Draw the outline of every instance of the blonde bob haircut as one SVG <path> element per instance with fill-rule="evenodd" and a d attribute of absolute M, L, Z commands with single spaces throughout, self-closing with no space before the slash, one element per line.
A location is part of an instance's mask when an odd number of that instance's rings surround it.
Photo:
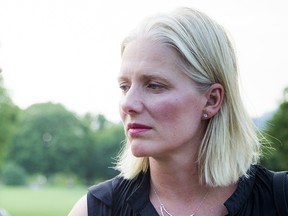
<path fill-rule="evenodd" d="M 210 186 L 225 186 L 237 182 L 240 176 L 247 176 L 247 171 L 251 165 L 258 161 L 260 153 L 260 143 L 256 133 L 256 129 L 251 119 L 248 115 L 244 107 L 240 96 L 238 78 L 238 70 L 234 50 L 230 40 L 224 28 L 206 15 L 196 10 L 188 8 L 179 8 L 170 13 L 157 15 L 147 19 L 124 40 L 121 47 L 121 53 L 125 52 L 125 47 L 132 41 L 140 38 L 144 38 L 153 41 L 162 43 L 175 49 L 180 55 L 181 60 L 178 63 L 184 73 L 188 75 L 197 85 L 200 91 L 206 92 L 212 84 L 219 83 L 223 86 L 225 94 L 222 106 L 216 115 L 210 119 L 198 153 L 199 177 L 199 183 L 204 182 Z M 146 172 L 149 168 L 149 158 L 138 158 L 133 155 L 128 140 L 119 155 L 116 168 L 124 178 L 131 179 L 135 177 L 141 172 Z"/>

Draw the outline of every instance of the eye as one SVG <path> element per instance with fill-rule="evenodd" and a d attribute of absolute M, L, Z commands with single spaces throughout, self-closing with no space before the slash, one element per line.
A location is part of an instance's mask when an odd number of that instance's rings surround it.
<path fill-rule="evenodd" d="M 120 83 L 119 86 L 119 88 L 123 91 L 121 92 L 125 93 L 129 90 L 130 86 L 128 84 L 124 83 Z"/>
<path fill-rule="evenodd" d="M 161 90 L 166 88 L 166 86 L 164 84 L 156 82 L 150 82 L 145 86 L 148 88 L 154 90 Z"/>

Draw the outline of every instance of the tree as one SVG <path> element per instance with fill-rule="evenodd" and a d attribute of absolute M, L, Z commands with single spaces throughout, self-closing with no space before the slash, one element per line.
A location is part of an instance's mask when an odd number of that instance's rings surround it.
<path fill-rule="evenodd" d="M 13 163 L 5 163 L 2 169 L 1 176 L 1 180 L 4 184 L 9 185 L 25 185 L 26 181 L 26 174 L 23 168 Z"/>
<path fill-rule="evenodd" d="M 113 168 L 115 165 L 115 159 L 121 148 L 121 144 L 124 140 L 125 139 L 124 132 L 122 125 L 118 124 L 116 124 L 102 131 L 98 131 L 95 135 L 95 139 L 97 144 L 96 148 L 95 157 L 95 170 L 96 174 L 102 173 L 101 174 L 106 178 L 110 178 L 116 175 L 118 173 Z"/>
<path fill-rule="evenodd" d="M 48 178 L 58 173 L 76 176 L 83 182 L 90 185 L 98 179 L 106 179 L 114 176 L 117 172 L 113 169 L 108 168 L 113 166 L 112 161 L 120 149 L 120 144 L 124 137 L 122 125 L 110 123 L 103 115 L 97 115 L 87 114 L 82 118 L 67 110 L 60 104 L 44 103 L 42 104 L 35 104 L 23 111 L 19 121 L 19 129 L 13 140 L 8 157 L 7 162 L 12 163 L 24 169 L 25 173 L 30 174 L 43 174 Z"/>
<path fill-rule="evenodd" d="M 85 168 L 83 171 L 85 182 L 88 185 L 95 183 L 95 180 L 112 178 L 111 177 L 116 175 L 118 173 L 113 168 L 113 158 L 115 158 L 121 147 L 120 146 L 125 137 L 122 125 L 118 124 L 114 124 L 110 122 L 102 115 L 96 115 L 86 114 L 83 119 L 83 121 L 87 129 L 89 135 L 87 140 L 86 149 L 86 159 L 84 163 Z"/>
<path fill-rule="evenodd" d="M 85 132 L 81 121 L 71 112 L 67 110 L 60 104 L 46 103 L 42 104 L 35 104 L 24 111 L 19 122 L 19 129 L 13 141 L 9 155 L 9 160 L 23 167 L 28 174 L 42 173 L 48 176 L 60 172 L 68 174 L 81 172 L 82 169 L 81 164 L 85 160 L 84 149 Z"/>
<path fill-rule="evenodd" d="M 267 154 L 267 157 L 262 160 L 262 164 L 263 164 L 269 168 L 276 170 L 288 170 L 288 156 L 287 158 L 288 152 L 288 87 L 283 92 L 283 98 L 280 105 L 278 109 L 267 126 L 266 134 L 268 134 L 268 139 L 271 143 L 271 145 L 274 150 Z"/>
<path fill-rule="evenodd" d="M 7 152 L 13 136 L 16 129 L 17 119 L 17 115 L 19 111 L 19 110 L 13 103 L 7 92 L 6 87 L 5 89 L 3 78 L 0 73 L 0 165 Z"/>

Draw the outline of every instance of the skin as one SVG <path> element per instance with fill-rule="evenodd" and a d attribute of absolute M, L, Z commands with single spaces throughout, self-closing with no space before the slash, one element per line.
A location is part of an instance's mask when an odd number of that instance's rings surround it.
<path fill-rule="evenodd" d="M 158 42 L 153 42 L 146 39 L 137 39 L 127 45 L 122 56 L 122 64 L 118 80 L 119 86 L 122 91 L 119 108 L 126 136 L 133 154 L 137 157 L 148 157 L 151 176 L 150 200 L 159 214 L 159 201 L 156 196 L 153 189 L 157 190 L 160 199 L 173 215 L 190 215 L 202 203 L 198 213 L 202 215 L 225 215 L 227 211 L 223 204 L 235 189 L 235 185 L 219 188 L 211 188 L 199 183 L 197 157 L 198 150 L 207 127 L 208 119 L 214 116 L 220 109 L 224 95 L 223 87 L 219 84 L 213 84 L 207 92 L 199 92 L 194 82 L 178 68 L 176 62 L 181 62 L 179 55 L 175 50 Z M 86 195 L 73 207 L 69 216 L 80 215 L 87 215 Z M 202 204 L 203 197 L 208 190 L 208 195 Z M 208 114 L 208 118 L 203 117 L 204 113 Z"/>
<path fill-rule="evenodd" d="M 175 59 L 179 58 L 176 52 L 172 49 L 159 43 L 155 43 L 145 40 L 140 41 L 136 40 L 128 44 L 122 57 L 122 63 L 121 70 L 118 81 L 123 94 L 120 103 L 120 113 L 128 140 L 131 144 L 132 152 L 136 157 L 160 157 L 168 159 L 172 157 L 184 157 L 189 154 L 189 158 L 197 152 L 197 148 L 205 132 L 207 122 L 202 121 L 203 110 L 207 102 L 206 96 L 197 90 L 196 86 L 188 76 L 181 72 L 175 63 Z M 136 128 L 136 133 L 131 133 L 128 127 L 129 123 L 135 123 L 147 126 L 149 129 L 142 131 L 140 127 Z"/>
<path fill-rule="evenodd" d="M 88 216 L 87 207 L 87 197 L 85 194 L 82 198 L 77 201 L 77 202 L 73 207 L 68 215 L 69 216 Z"/>

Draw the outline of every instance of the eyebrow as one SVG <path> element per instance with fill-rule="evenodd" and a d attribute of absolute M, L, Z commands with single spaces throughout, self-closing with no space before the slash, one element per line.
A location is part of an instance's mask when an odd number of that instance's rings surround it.
<path fill-rule="evenodd" d="M 159 79 L 166 82 L 168 82 L 170 81 L 163 76 L 161 76 L 157 74 L 156 75 L 154 74 L 144 74 L 142 75 L 141 75 L 139 79 L 142 80 L 148 80 Z M 122 75 L 118 77 L 117 80 L 118 82 L 122 81 L 126 81 L 129 80 L 127 76 L 123 75 L 125 76 Z"/>
<path fill-rule="evenodd" d="M 145 80 L 149 80 L 158 79 L 168 82 L 168 80 L 163 76 L 155 75 L 151 75 L 147 74 L 149 75 L 144 74 L 141 78 Z"/>
<path fill-rule="evenodd" d="M 118 76 L 117 79 L 118 82 L 123 81 L 125 81 L 129 79 L 127 78 L 126 77 L 121 75 L 122 76 Z"/>

